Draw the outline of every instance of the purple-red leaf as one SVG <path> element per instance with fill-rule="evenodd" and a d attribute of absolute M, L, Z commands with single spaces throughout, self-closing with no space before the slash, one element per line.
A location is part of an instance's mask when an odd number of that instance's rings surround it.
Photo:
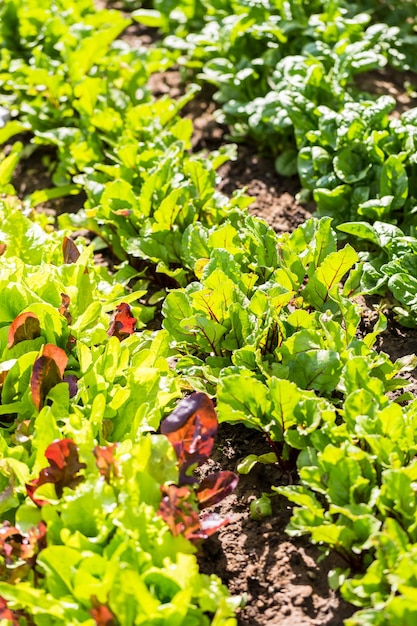
<path fill-rule="evenodd" d="M 31 483 L 26 485 L 27 492 L 30 498 L 39 506 L 43 506 L 47 501 L 35 497 L 36 490 L 42 485 L 49 483 L 54 484 L 56 493 L 59 499 L 62 495 L 64 486 L 74 489 L 78 484 L 84 480 L 84 477 L 78 474 L 80 470 L 86 468 L 86 464 L 79 461 L 78 450 L 74 441 L 70 439 L 63 439 L 55 442 L 49 445 L 45 452 L 45 456 L 49 462 L 49 466 L 41 470 L 38 478 L 31 481 Z"/>
<path fill-rule="evenodd" d="M 181 487 L 172 484 L 161 486 L 162 498 L 158 513 L 168 525 L 173 536 L 183 535 L 186 539 L 198 538 L 200 527 L 200 521 L 198 511 L 194 508 L 191 500 L 192 492 L 188 487 L 184 486 Z"/>
<path fill-rule="evenodd" d="M 64 237 L 62 247 L 63 251 L 64 263 L 67 264 L 76 263 L 80 255 L 80 253 L 77 247 L 73 241 L 67 237 Z"/>
<path fill-rule="evenodd" d="M 78 392 L 78 379 L 76 375 L 73 374 L 63 375 L 63 382 L 67 383 L 69 387 L 69 397 L 71 398 L 75 396 Z"/>
<path fill-rule="evenodd" d="M 211 400 L 205 393 L 194 393 L 181 401 L 176 408 L 161 424 L 161 431 L 169 440 L 176 451 L 180 472 L 179 484 L 190 484 L 198 480 L 187 474 L 188 469 L 193 466 L 197 466 L 206 461 L 211 454 L 218 425 L 217 417 Z"/>
<path fill-rule="evenodd" d="M 58 309 L 59 313 L 65 317 L 69 326 L 72 324 L 72 317 L 70 311 L 69 313 L 70 298 L 67 294 L 63 293 L 61 293 L 61 304 L 59 308 Z"/>
<path fill-rule="evenodd" d="M 119 474 L 119 469 L 118 465 L 117 460 L 114 456 L 114 454 L 117 446 L 116 442 L 107 446 L 95 446 L 93 451 L 96 458 L 96 465 L 98 468 L 101 475 L 104 476 L 105 480 L 110 483 L 112 477 L 117 477 Z"/>
<path fill-rule="evenodd" d="M 116 336 L 121 341 L 126 338 L 134 332 L 137 319 L 133 317 L 130 306 L 126 303 L 122 303 L 116 306 L 116 311 L 113 315 L 109 329 L 106 333 L 110 336 Z"/>
<path fill-rule="evenodd" d="M 200 510 L 218 503 L 233 492 L 238 483 L 238 476 L 232 472 L 227 470 L 225 470 L 212 474 L 203 479 L 198 488 L 197 494 Z"/>
<path fill-rule="evenodd" d="M 31 378 L 30 383 L 32 399 L 39 412 L 44 405 L 47 395 L 54 386 L 62 381 L 65 368 L 68 362 L 68 358 L 64 350 L 52 344 L 46 344 L 43 348 L 42 354 L 35 361 Z"/>
<path fill-rule="evenodd" d="M 21 533 L 19 529 L 12 526 L 8 521 L 4 521 L 0 529 L 0 563 L 0 579 L 13 584 L 25 578 L 36 562 L 38 552 L 46 547 L 46 524 L 42 521 L 38 523 L 38 526 L 30 529 L 25 533 Z"/>
<path fill-rule="evenodd" d="M 9 327 L 8 336 L 8 342 L 7 347 L 10 349 L 20 342 L 26 340 L 30 340 L 40 336 L 40 325 L 38 317 L 34 313 L 26 312 L 27 313 L 22 313 L 17 316 Z"/>
<path fill-rule="evenodd" d="M 229 518 L 222 518 L 215 514 L 209 514 L 200 517 L 193 504 L 194 492 L 185 486 L 180 487 L 171 484 L 160 488 L 163 496 L 158 513 L 168 525 L 173 536 L 183 535 L 188 540 L 196 543 L 209 537 L 222 527 L 232 520 Z"/>

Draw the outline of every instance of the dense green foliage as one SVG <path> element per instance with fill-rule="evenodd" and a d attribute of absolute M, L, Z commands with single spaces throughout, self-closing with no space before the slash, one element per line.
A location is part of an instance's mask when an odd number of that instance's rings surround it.
<path fill-rule="evenodd" d="M 417 402 L 405 392 L 401 373 L 415 366 L 413 358 L 393 361 L 372 347 L 386 323 L 382 313 L 373 331 L 359 339 L 360 309 L 356 295 L 392 291 L 400 320 L 414 326 L 417 297 L 415 270 L 415 111 L 393 118 L 394 101 L 362 94 L 354 82 L 355 74 L 388 64 L 406 66 L 413 43 L 414 3 L 402 2 L 399 23 L 382 3 L 295 2 L 155 2 L 153 10 L 137 9 L 133 16 L 173 35 L 164 43 L 182 50 L 184 65 L 216 85 L 223 112 L 239 139 L 251 135 L 261 149 L 277 147 L 277 168 L 288 173 L 296 171 L 317 202 L 318 214 L 292 233 L 281 235 L 244 211 L 250 200 L 238 192 L 230 199 L 216 191 L 217 167 L 233 154 L 233 148 L 205 155 L 191 153 L 192 124 L 179 113 L 197 89 L 191 86 L 182 99 L 153 98 L 148 83 L 151 73 L 168 68 L 177 54 L 159 48 L 133 49 L 116 39 L 130 21 L 115 11 L 96 11 L 89 0 L 5 0 L 0 10 L 0 141 L 6 144 L 0 164 L 0 484 L 0 619 L 13 624 L 232 625 L 240 598 L 231 598 L 218 579 L 198 573 L 194 539 L 209 534 L 199 522 L 199 488 L 186 488 L 178 452 L 157 429 L 185 393 L 198 390 L 216 398 L 219 420 L 243 423 L 266 434 L 273 451 L 259 460 L 291 469 L 296 458 L 300 484 L 275 490 L 296 503 L 289 533 L 310 535 L 313 541 L 344 556 L 347 566 L 332 576 L 346 598 L 362 609 L 347 624 L 392 625 L 415 621 L 417 610 L 414 602 L 416 535 L 415 471 Z M 15 196 L 13 175 L 19 161 L 41 148 L 55 187 L 36 191 L 22 201 Z M 87 199 L 80 213 L 60 215 L 59 230 L 33 207 L 46 200 L 83 191 Z M 111 272 L 95 263 L 93 247 L 80 237 L 71 244 L 70 233 L 83 226 L 99 236 L 120 264 Z M 150 331 L 148 327 L 158 307 L 162 307 L 162 329 Z M 341 237 L 347 234 L 366 242 L 359 253 Z M 217 488 L 225 496 L 234 480 L 223 477 Z M 244 460 L 241 470 L 248 472 L 257 458 Z"/>
<path fill-rule="evenodd" d="M 332 216 L 334 225 L 361 220 L 372 222 L 376 220 L 397 225 L 408 235 L 415 237 L 417 224 L 415 210 L 417 198 L 415 161 L 417 126 L 415 108 L 398 116 L 394 97 L 368 92 L 374 80 L 390 78 L 390 71 L 415 70 L 414 58 L 417 41 L 415 30 L 417 13 L 413 2 L 403 1 L 392 6 L 379 0 L 351 3 L 341 0 L 291 1 L 171 2 L 155 0 L 151 18 L 167 36 L 163 43 L 179 55 L 178 62 L 198 80 L 211 83 L 217 88 L 214 98 L 218 103 L 217 119 L 230 125 L 232 138 L 239 141 L 252 139 L 260 150 L 275 156 L 277 172 L 284 175 L 298 174 L 306 197 L 314 198 L 318 216 Z M 363 286 L 368 289 L 368 268 L 372 275 L 379 272 L 378 250 L 373 249 L 374 254 L 367 254 Z M 148 22 L 150 13 L 141 9 L 133 13 L 137 20 Z M 384 291 L 390 291 L 397 298 L 399 290 L 385 280 Z M 414 316 L 407 313 L 401 320 L 414 326 Z M 408 290 L 409 271 L 406 278 L 399 291 Z M 410 77 L 404 75 L 404 90 Z M 404 309 L 404 298 L 399 299 Z"/>

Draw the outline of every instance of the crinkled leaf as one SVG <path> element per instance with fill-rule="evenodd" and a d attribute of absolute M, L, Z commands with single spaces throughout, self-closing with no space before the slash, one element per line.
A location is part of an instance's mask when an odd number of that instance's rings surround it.
<path fill-rule="evenodd" d="M 113 315 L 109 329 L 106 333 L 110 336 L 116 336 L 121 341 L 134 333 L 137 319 L 133 317 L 129 304 L 123 302 L 116 306 L 116 311 Z"/>
<path fill-rule="evenodd" d="M 178 460 L 180 471 L 179 484 L 193 483 L 198 480 L 186 474 L 190 467 L 199 465 L 209 458 L 214 444 L 214 438 L 217 432 L 218 423 L 213 403 L 205 393 L 194 393 L 181 401 L 176 408 L 161 424 L 161 433 L 165 435 L 174 447 Z"/>
<path fill-rule="evenodd" d="M 385 162 L 382 168 L 380 178 L 380 197 L 393 196 L 392 207 L 395 210 L 403 206 L 408 196 L 408 178 L 406 170 L 399 156 L 391 154 Z"/>
<path fill-rule="evenodd" d="M 96 464 L 99 471 L 102 476 L 104 476 L 105 480 L 110 483 L 112 478 L 119 476 L 119 470 L 118 463 L 114 455 L 117 446 L 118 445 L 114 443 L 107 446 L 95 446 L 93 451 L 96 458 Z"/>
<path fill-rule="evenodd" d="M 200 510 L 204 508 L 209 507 L 219 502 L 233 492 L 238 483 L 238 476 L 233 472 L 224 469 L 223 471 L 209 475 L 202 480 L 197 491 L 197 494 Z"/>
<path fill-rule="evenodd" d="M 2 580 L 7 580 L 10 584 L 20 580 L 25 577 L 34 566 L 36 561 L 36 557 L 40 550 L 46 548 L 46 524 L 42 521 L 35 527 L 30 528 L 27 532 L 22 532 L 17 528 L 11 525 L 8 521 L 4 521 L 0 529 L 0 556 L 3 562 L 0 565 L 0 576 Z"/>
<path fill-rule="evenodd" d="M 185 486 L 179 487 L 173 484 L 165 486 L 161 486 L 162 498 L 158 513 L 168 525 L 173 536 L 183 535 L 189 539 L 198 537 L 200 529 L 200 521 L 198 512 L 194 507 L 191 500 L 191 492 L 189 488 Z"/>
<path fill-rule="evenodd" d="M 215 514 L 208 514 L 200 517 L 193 503 L 193 492 L 186 486 L 179 487 L 175 485 L 161 486 L 162 495 L 163 495 L 158 513 L 168 525 L 171 531 L 174 536 L 183 535 L 186 539 L 197 543 L 213 534 L 223 526 L 231 521 L 230 518 L 221 518 Z"/>
<path fill-rule="evenodd" d="M 21 613 L 20 611 L 15 611 L 8 608 L 7 601 L 0 595 L 0 621 L 7 620 L 7 624 L 11 624 L 11 626 L 19 626 Z"/>
<path fill-rule="evenodd" d="M 39 477 L 33 480 L 26 486 L 29 497 L 39 506 L 45 505 L 45 500 L 40 500 L 35 497 L 36 490 L 42 485 L 49 483 L 53 483 L 58 499 L 62 496 L 64 486 L 74 489 L 85 478 L 77 473 L 81 470 L 86 468 L 86 464 L 79 462 L 78 449 L 74 441 L 70 439 L 63 439 L 50 444 L 45 451 L 45 456 L 49 462 L 49 466 L 41 470 Z"/>

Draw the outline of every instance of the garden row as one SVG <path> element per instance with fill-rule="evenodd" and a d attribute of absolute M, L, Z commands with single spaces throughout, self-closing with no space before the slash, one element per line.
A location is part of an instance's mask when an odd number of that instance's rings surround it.
<path fill-rule="evenodd" d="M 337 0 L 250 2 L 235 0 L 169 2 L 165 0 L 154 0 L 152 10 L 138 9 L 132 14 L 137 20 L 160 28 L 167 36 L 163 42 L 176 57 L 186 76 L 215 85 L 214 99 L 219 105 L 217 120 L 231 126 L 231 138 L 240 141 L 251 139 L 259 150 L 276 156 L 276 170 L 283 175 L 298 174 L 303 188 L 302 197 L 314 199 L 318 216 L 331 216 L 335 227 L 352 236 L 362 250 L 361 258 L 366 264 L 361 286 L 369 293 L 392 294 L 396 301 L 398 318 L 405 326 L 415 326 L 416 262 L 416 171 L 417 119 L 416 108 L 397 116 L 395 99 L 387 94 L 377 98 L 359 88 L 362 83 L 370 87 L 378 75 L 360 81 L 377 69 L 403 76 L 404 87 L 415 97 L 408 70 L 415 67 L 416 27 L 417 14 L 413 2 L 391 3 L 369 0 L 353 3 Z"/>
<path fill-rule="evenodd" d="M 262 430 L 271 443 L 272 453 L 263 459 L 291 470 L 296 457 L 301 484 L 276 490 L 296 504 L 289 533 L 311 535 L 313 541 L 341 553 L 348 565 L 336 574 L 344 597 L 363 609 L 348 624 L 401 624 L 415 617 L 414 587 L 417 569 L 416 496 L 417 403 L 406 392 L 393 401 L 389 394 L 405 385 L 399 374 L 415 364 L 408 360 L 393 362 L 372 348 L 385 324 L 382 314 L 374 331 L 359 339 L 360 310 L 354 298 L 371 279 L 395 292 L 403 319 L 413 322 L 417 290 L 412 290 L 415 239 L 389 223 L 344 225 L 378 244 L 381 251 L 360 264 L 354 247 L 338 240 L 329 215 L 311 219 L 291 234 L 277 235 L 265 222 L 247 214 L 248 197 L 236 192 L 231 200 L 216 191 L 216 169 L 233 154 L 232 148 L 202 156 L 190 153 L 191 123 L 179 115 L 195 88 L 179 101 L 152 98 L 148 85 L 149 76 L 173 63 L 175 56 L 162 49 L 133 49 L 116 39 L 129 22 L 116 11 L 96 11 L 89 0 L 5 0 L 0 13 L 1 142 L 9 144 L 0 164 L 0 325 L 1 445 L 0 616 L 13 623 L 44 624 L 232 624 L 240 598 L 230 598 L 218 579 L 199 574 L 194 546 L 224 522 L 197 513 L 231 491 L 237 479 L 230 473 L 219 474 L 200 484 L 188 472 L 210 454 L 217 423 L 209 397 L 214 397 L 219 419 Z M 341 96 L 329 126 L 318 128 L 322 106 L 305 106 L 314 125 L 303 131 L 307 142 L 327 131 L 326 156 L 316 162 L 329 186 L 313 184 L 315 198 L 363 195 L 361 203 L 390 204 L 412 229 L 412 113 L 395 127 L 385 103 L 360 100 L 350 117 L 346 113 L 347 99 Z M 18 162 L 36 148 L 56 146 L 56 160 L 48 160 L 55 188 L 36 191 L 22 202 L 14 194 L 13 175 Z M 87 194 L 84 207 L 77 215 L 62 214 L 57 229 L 33 208 L 44 200 L 79 192 Z M 80 227 L 97 234 L 120 263 L 112 273 L 94 263 L 93 247 L 80 237 L 73 244 L 69 232 Z M 337 179 L 339 169 L 352 168 L 351 143 L 363 159 L 376 157 L 362 166 L 363 178 Z M 334 38 L 344 18 L 335 3 L 325 3 L 333 7 Z M 318 155 L 317 146 L 298 146 L 300 163 L 306 154 Z M 149 323 L 162 309 L 162 329 L 149 331 Z M 347 125 L 338 145 L 339 119 Z M 307 25 L 322 23 L 313 12 Z M 364 40 L 360 28 L 353 39 Z"/>

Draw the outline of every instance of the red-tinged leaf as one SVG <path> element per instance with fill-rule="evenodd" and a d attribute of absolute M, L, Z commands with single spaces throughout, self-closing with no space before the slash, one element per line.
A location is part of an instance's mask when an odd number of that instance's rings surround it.
<path fill-rule="evenodd" d="M 95 446 L 93 451 L 96 458 L 96 465 L 98 468 L 101 475 L 104 476 L 106 481 L 110 483 L 112 478 L 119 476 L 119 469 L 117 461 L 114 456 L 114 454 L 117 446 L 116 442 L 107 446 Z"/>
<path fill-rule="evenodd" d="M 216 504 L 232 493 L 238 484 L 238 477 L 235 473 L 225 470 L 214 474 L 209 475 L 202 480 L 197 491 L 197 496 L 200 510 L 204 508 L 209 507 Z"/>
<path fill-rule="evenodd" d="M 7 249 L 7 245 L 3 243 L 1 243 L 0 246 L 0 256 L 3 256 L 5 253 Z"/>
<path fill-rule="evenodd" d="M 68 361 L 68 357 L 65 352 L 65 351 L 58 347 L 53 344 L 45 344 L 42 351 L 42 355 L 54 360 L 58 368 L 61 377 L 63 377 L 65 369 L 67 365 Z"/>
<path fill-rule="evenodd" d="M 72 324 L 72 316 L 70 312 L 69 313 L 70 298 L 69 296 L 63 293 L 61 293 L 61 304 L 59 308 L 58 309 L 59 313 L 65 317 L 69 326 Z"/>
<path fill-rule="evenodd" d="M 45 452 L 45 456 L 49 462 L 49 466 L 41 470 L 38 478 L 31 481 L 26 487 L 28 496 L 39 506 L 43 506 L 47 501 L 35 497 L 36 490 L 42 485 L 49 483 L 54 484 L 56 493 L 59 499 L 62 495 L 64 486 L 74 489 L 78 484 L 84 480 L 84 477 L 78 474 L 79 471 L 86 468 L 86 464 L 79 461 L 78 450 L 74 441 L 70 439 L 63 439 L 55 442 L 49 445 Z"/>
<path fill-rule="evenodd" d="M 197 543 L 213 534 L 223 526 L 231 521 L 231 518 L 220 518 L 220 516 L 214 514 L 210 514 L 200 517 L 193 503 L 194 492 L 185 486 L 179 487 L 173 484 L 165 486 L 161 486 L 162 498 L 158 513 L 168 525 L 172 534 L 175 536 L 182 535 L 191 542 Z"/>
<path fill-rule="evenodd" d="M 21 533 L 18 528 L 12 526 L 8 521 L 4 521 L 0 529 L 0 566 L 0 580 L 7 580 L 9 584 L 14 584 L 27 576 L 29 572 L 35 565 L 37 556 L 40 551 L 46 547 L 46 525 L 43 521 L 39 522 L 38 526 L 30 529 L 25 533 Z"/>
<path fill-rule="evenodd" d="M 41 333 L 40 325 L 38 317 L 34 313 L 26 312 L 27 313 L 22 313 L 16 317 L 10 326 L 8 334 L 8 342 L 7 347 L 10 349 L 23 340 L 30 340 L 39 337 Z"/>
<path fill-rule="evenodd" d="M 94 620 L 97 626 L 117 626 L 118 622 L 108 606 L 99 602 L 96 596 L 92 596 L 91 600 L 93 607 L 90 611 L 90 613 Z"/>
<path fill-rule="evenodd" d="M 73 374 L 63 375 L 63 382 L 67 383 L 69 387 L 69 397 L 71 398 L 75 396 L 78 392 L 78 379 L 76 375 Z"/>
<path fill-rule="evenodd" d="M 201 527 L 200 536 L 201 539 L 205 539 L 217 532 L 221 528 L 233 521 L 232 517 L 223 518 L 217 514 L 212 513 L 203 515 L 200 518 L 200 523 Z"/>
<path fill-rule="evenodd" d="M 7 601 L 0 595 L 0 620 L 7 620 L 10 625 L 15 626 L 19 626 L 19 613 L 8 608 Z"/>
<path fill-rule="evenodd" d="M 36 359 L 34 364 L 30 383 L 32 398 L 36 408 L 40 411 L 44 405 L 47 395 L 54 386 L 62 381 L 65 368 L 68 362 L 68 358 L 64 350 L 52 344 L 46 344 L 43 348 L 41 356 Z"/>
<path fill-rule="evenodd" d="M 113 211 L 114 214 L 117 215 L 125 217 L 129 217 L 134 212 L 130 209 L 121 209 Z"/>
<path fill-rule="evenodd" d="M 126 303 L 122 303 L 116 306 L 116 311 L 113 315 L 108 333 L 109 336 L 116 336 L 121 341 L 130 335 L 134 332 L 137 319 L 133 317 L 130 306 Z"/>
<path fill-rule="evenodd" d="M 62 247 L 63 251 L 64 263 L 67 264 L 76 263 L 80 255 L 80 253 L 77 247 L 73 241 L 69 237 L 64 237 Z"/>
<path fill-rule="evenodd" d="M 3 385 L 9 370 L 1 372 L 0 373 L 0 389 Z"/>
<path fill-rule="evenodd" d="M 158 513 L 168 525 L 172 534 L 175 536 L 182 535 L 189 539 L 198 534 L 200 527 L 200 521 L 198 512 L 193 505 L 191 499 L 193 494 L 187 486 L 179 487 L 172 484 L 160 487 L 163 495 Z"/>
<path fill-rule="evenodd" d="M 66 346 L 66 348 L 67 352 L 71 352 L 72 350 L 75 346 L 77 341 L 75 337 L 74 336 L 70 334 L 67 341 Z"/>
<path fill-rule="evenodd" d="M 161 431 L 169 440 L 174 447 L 177 455 L 180 472 L 180 485 L 198 481 L 186 473 L 191 466 L 198 466 L 207 460 L 211 453 L 218 426 L 218 422 L 212 401 L 206 394 L 198 392 L 192 394 L 180 402 L 176 408 L 161 424 Z"/>

